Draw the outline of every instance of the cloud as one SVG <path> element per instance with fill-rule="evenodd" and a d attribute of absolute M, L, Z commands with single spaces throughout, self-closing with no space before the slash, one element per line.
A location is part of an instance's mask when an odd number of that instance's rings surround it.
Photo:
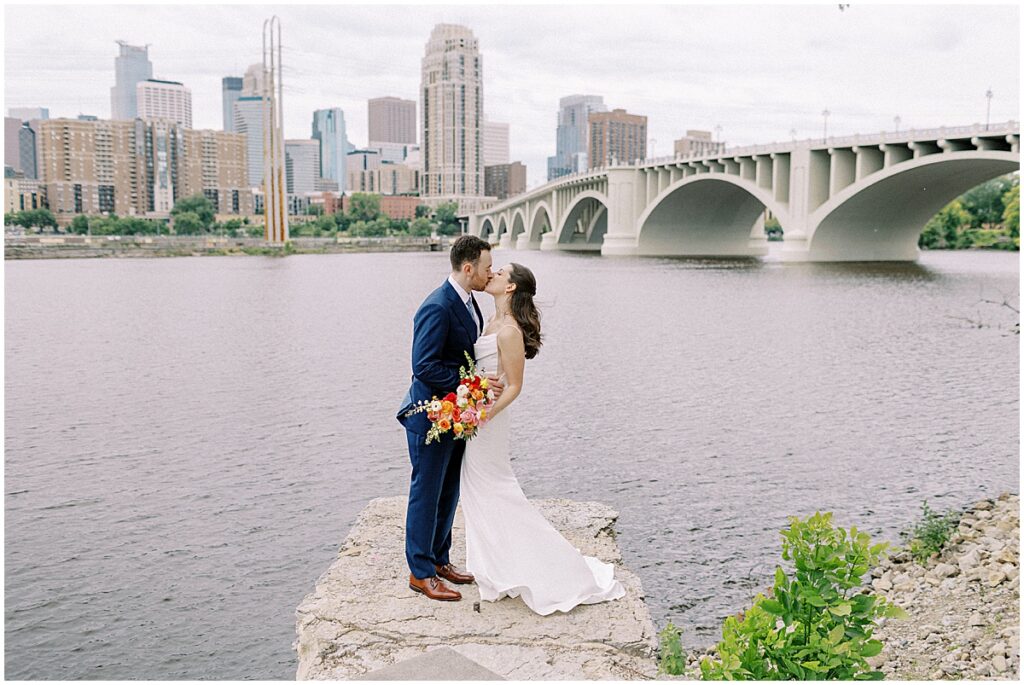
<path fill-rule="evenodd" d="M 686 129 L 722 127 L 722 137 L 733 145 L 787 140 L 795 127 L 800 138 L 821 134 L 823 109 L 830 109 L 829 131 L 838 135 L 889 129 L 898 113 L 904 128 L 967 124 L 985 119 L 985 89 L 993 87 L 992 120 L 1019 119 L 1019 9 L 1015 6 L 907 6 L 857 5 L 841 13 L 832 4 L 791 6 L 472 6 L 317 5 L 276 7 L 283 28 L 286 137 L 307 137 L 313 109 L 342 106 L 353 143 L 366 144 L 366 99 L 387 94 L 418 100 L 421 58 L 432 27 L 442 22 L 467 24 L 479 39 L 484 65 L 484 107 L 489 118 L 510 123 L 512 157 L 528 164 L 530 184 L 545 180 L 547 156 L 553 154 L 558 99 L 573 93 L 600 94 L 607 105 L 646 115 L 657 154 L 667 154 Z M 261 61 L 261 26 L 272 9 L 267 6 L 7 6 L 5 96 L 6 106 L 49 105 L 54 115 L 74 116 L 82 110 L 107 117 L 117 39 L 149 44 L 155 76 L 183 81 L 192 90 L 195 125 L 218 129 L 221 123 L 220 77 L 241 74 L 250 63 Z"/>

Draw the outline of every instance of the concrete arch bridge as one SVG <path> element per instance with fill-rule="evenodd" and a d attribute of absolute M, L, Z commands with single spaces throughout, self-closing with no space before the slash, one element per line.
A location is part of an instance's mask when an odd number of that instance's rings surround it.
<path fill-rule="evenodd" d="M 508 249 L 590 251 L 608 255 L 733 257 L 766 255 L 768 247 L 763 229 L 766 208 L 778 219 L 784 232 L 782 258 L 793 261 L 912 261 L 918 257 L 917 240 L 927 221 L 951 200 L 978 184 L 1020 168 L 1019 123 L 1013 121 L 984 127 L 980 125 L 883 133 L 735 148 L 713 156 L 668 157 L 595 169 L 562 178 L 469 215 L 468 231 Z"/>

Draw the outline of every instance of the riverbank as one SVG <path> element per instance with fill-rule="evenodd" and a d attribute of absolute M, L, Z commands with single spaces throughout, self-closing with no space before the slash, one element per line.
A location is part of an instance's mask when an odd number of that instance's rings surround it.
<path fill-rule="evenodd" d="M 870 574 L 872 589 L 907 611 L 907 619 L 883 619 L 873 635 L 883 643 L 883 652 L 868 661 L 891 680 L 1020 680 L 1019 543 L 1019 495 L 1005 493 L 994 499 L 980 500 L 964 510 L 958 528 L 941 552 L 919 565 L 908 552 L 902 551 L 881 562 Z M 689 653 L 686 675 L 670 679 L 700 679 L 699 658 L 716 652 L 712 649 Z"/>
<path fill-rule="evenodd" d="M 639 578 L 623 566 L 613 529 L 618 513 L 603 504 L 559 499 L 533 501 L 543 515 L 581 552 L 615 565 L 615 577 L 625 585 L 627 596 L 615 601 L 576 607 L 573 611 L 542 617 L 532 612 L 519 598 L 482 603 L 475 585 L 458 586 L 464 599 L 450 603 L 431 601 L 407 589 L 408 571 L 404 555 L 405 496 L 373 499 L 359 516 L 335 560 L 296 610 L 298 679 L 375 679 L 402 669 L 420 668 L 417 679 L 449 679 L 454 676 L 434 650 L 446 648 L 458 655 L 451 665 L 489 671 L 500 678 L 519 680 L 623 680 L 652 679 L 656 674 L 656 637 Z M 453 530 L 452 562 L 465 567 L 464 525 L 460 508 Z"/>
<path fill-rule="evenodd" d="M 126 257 L 229 256 L 243 255 L 282 256 L 293 254 L 324 254 L 370 252 L 415 252 L 448 250 L 449 237 L 382 237 L 378 238 L 328 237 L 321 238 L 301 237 L 292 239 L 284 246 L 273 245 L 256 238 L 235 238 L 216 236 L 108 236 L 51 235 L 5 236 L 5 259 L 44 259 Z"/>

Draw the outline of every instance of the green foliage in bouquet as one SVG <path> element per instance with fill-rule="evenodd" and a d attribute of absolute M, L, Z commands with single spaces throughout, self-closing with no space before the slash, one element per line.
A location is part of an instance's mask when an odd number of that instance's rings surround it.
<path fill-rule="evenodd" d="M 863 578 L 879 560 L 889 543 L 871 544 L 869 535 L 854 528 L 848 530 L 832 526 L 832 513 L 816 513 L 805 520 L 790 516 L 790 526 L 783 530 L 783 560 L 793 562 L 790 574 L 777 566 L 770 598 L 758 593 L 751 608 L 741 615 L 727 618 L 723 627 L 723 640 L 716 645 L 719 659 L 703 658 L 700 665 L 703 680 L 817 680 L 821 679 L 882 680 L 883 672 L 870 669 L 866 659 L 881 653 L 883 643 L 872 638 L 876 619 L 883 617 L 906 618 L 905 612 L 882 597 L 862 592 Z"/>

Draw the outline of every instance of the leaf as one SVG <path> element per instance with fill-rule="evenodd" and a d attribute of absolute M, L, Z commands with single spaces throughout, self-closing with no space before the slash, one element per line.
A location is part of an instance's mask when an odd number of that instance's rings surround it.
<path fill-rule="evenodd" d="M 844 635 L 844 625 L 836 625 L 828 634 L 828 642 L 832 644 L 838 644 Z"/>
<path fill-rule="evenodd" d="M 869 672 L 863 672 L 855 675 L 854 678 L 856 680 L 884 680 L 884 673 L 881 671 L 871 671 Z"/>
<path fill-rule="evenodd" d="M 781 603 L 775 600 L 765 599 L 760 602 L 760 606 L 766 611 L 772 614 L 780 616 L 784 613 L 784 609 Z"/>
<path fill-rule="evenodd" d="M 889 617 L 900 619 L 907 619 L 909 616 L 907 612 L 900 607 L 895 605 L 888 605 L 885 610 L 885 615 Z"/>
<path fill-rule="evenodd" d="M 881 642 L 877 640 L 870 640 L 866 642 L 861 650 L 861 656 L 866 658 L 874 656 L 878 654 L 882 651 L 883 646 Z"/>
<path fill-rule="evenodd" d="M 833 614 L 837 616 L 846 616 L 850 615 L 851 611 L 851 605 L 849 602 L 845 602 L 835 607 L 829 607 L 829 611 Z"/>

